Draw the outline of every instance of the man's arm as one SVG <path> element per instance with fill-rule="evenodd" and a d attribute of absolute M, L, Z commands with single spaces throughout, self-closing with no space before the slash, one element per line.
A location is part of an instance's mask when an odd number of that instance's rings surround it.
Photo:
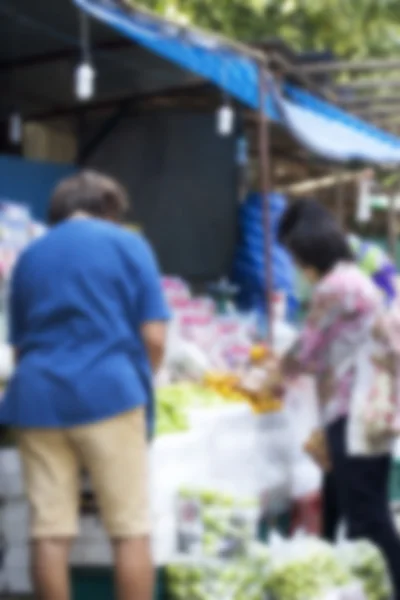
<path fill-rule="evenodd" d="M 140 284 L 139 299 L 140 305 L 139 310 L 142 338 L 145 345 L 152 368 L 154 373 L 158 371 L 161 366 L 165 352 L 167 336 L 167 323 L 169 319 L 169 311 L 164 296 L 162 285 L 160 272 L 154 255 L 150 247 L 145 240 L 143 240 L 142 251 L 142 259 L 140 262 Z"/>
<path fill-rule="evenodd" d="M 152 368 L 153 372 L 157 373 L 162 364 L 165 352 L 167 333 L 167 326 L 165 322 L 161 321 L 145 322 L 141 327 L 142 336 L 148 355 Z"/>

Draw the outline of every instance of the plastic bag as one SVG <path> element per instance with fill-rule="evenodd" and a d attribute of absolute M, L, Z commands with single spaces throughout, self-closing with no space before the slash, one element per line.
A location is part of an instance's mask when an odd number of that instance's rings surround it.
<path fill-rule="evenodd" d="M 296 460 L 292 468 L 291 491 L 291 498 L 295 500 L 307 497 L 316 493 L 321 489 L 322 472 L 320 468 L 316 466 L 310 458 L 305 455 L 300 460 Z"/>
<path fill-rule="evenodd" d="M 352 542 L 346 541 L 339 544 L 337 548 L 337 556 L 345 567 L 362 583 L 367 600 L 389 600 L 391 597 L 391 589 L 389 577 L 385 562 L 381 553 L 375 546 L 366 540 Z"/>
<path fill-rule="evenodd" d="M 269 559 L 269 552 L 267 548 L 255 543 L 249 550 L 248 556 L 227 562 L 207 559 L 191 561 L 181 556 L 176 558 L 166 569 L 166 578 L 168 597 L 172 600 L 240 600 L 261 600 L 264 596 L 264 587 L 265 573 Z"/>
<path fill-rule="evenodd" d="M 248 545 L 255 540 L 257 533 L 258 511 L 256 500 L 245 500 L 221 493 L 215 490 L 180 490 L 177 501 L 178 546 L 179 552 L 197 556 L 209 556 L 221 558 L 230 558 L 247 555 Z"/>
<path fill-rule="evenodd" d="M 275 600 L 319 600 L 331 592 L 344 587 L 352 582 L 352 578 L 349 572 L 338 559 L 334 550 L 329 544 L 317 539 L 298 534 L 288 541 L 277 534 L 273 534 L 270 539 L 271 562 L 269 574 L 267 580 L 267 590 Z"/>

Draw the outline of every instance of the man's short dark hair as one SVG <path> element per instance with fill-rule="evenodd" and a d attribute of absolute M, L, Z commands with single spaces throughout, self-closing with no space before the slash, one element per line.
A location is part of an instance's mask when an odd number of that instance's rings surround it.
<path fill-rule="evenodd" d="M 48 220 L 51 226 L 59 223 L 71 217 L 74 213 L 83 212 L 95 217 L 116 221 L 121 220 L 128 209 L 129 203 L 127 192 L 117 181 L 110 177 L 94 171 L 86 170 L 64 179 L 55 189 L 50 201 Z"/>
<path fill-rule="evenodd" d="M 352 252 L 349 244 L 346 235 L 334 221 L 323 219 L 317 222 L 313 220 L 302 219 L 295 225 L 285 239 L 284 244 L 293 256 L 300 266 L 313 268 L 321 275 L 325 275 L 340 262 L 349 262 L 354 260 Z"/>
<path fill-rule="evenodd" d="M 292 230 L 298 223 L 300 220 L 305 219 L 309 221 L 314 221 L 315 223 L 327 220 L 333 223 L 337 223 L 337 222 L 333 214 L 321 204 L 313 200 L 307 199 L 299 199 L 291 204 L 284 213 L 279 223 L 278 236 L 279 241 L 281 244 L 285 244 L 285 240 Z"/>

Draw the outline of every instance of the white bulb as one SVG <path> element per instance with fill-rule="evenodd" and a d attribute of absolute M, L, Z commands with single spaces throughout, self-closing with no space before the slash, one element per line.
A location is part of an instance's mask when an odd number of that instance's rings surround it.
<path fill-rule="evenodd" d="M 9 141 L 14 144 L 19 144 L 22 139 L 22 119 L 20 113 L 15 112 L 10 115 L 9 120 L 8 127 Z"/>
<path fill-rule="evenodd" d="M 230 136 L 233 132 L 235 119 L 235 113 L 233 109 L 230 105 L 225 104 L 218 109 L 217 114 L 217 130 L 220 136 Z"/>
<path fill-rule="evenodd" d="M 75 75 L 75 91 L 76 95 L 79 100 L 87 100 L 91 98 L 94 93 L 95 71 L 91 64 L 86 62 L 79 65 L 76 70 Z"/>

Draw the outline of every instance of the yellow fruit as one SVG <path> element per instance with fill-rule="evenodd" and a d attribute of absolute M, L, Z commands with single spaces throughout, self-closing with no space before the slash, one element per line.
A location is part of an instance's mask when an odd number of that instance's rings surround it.
<path fill-rule="evenodd" d="M 250 352 L 250 357 L 253 362 L 257 362 L 265 359 L 268 355 L 268 350 L 265 346 L 261 344 L 256 344 L 258 345 L 253 346 Z"/>

